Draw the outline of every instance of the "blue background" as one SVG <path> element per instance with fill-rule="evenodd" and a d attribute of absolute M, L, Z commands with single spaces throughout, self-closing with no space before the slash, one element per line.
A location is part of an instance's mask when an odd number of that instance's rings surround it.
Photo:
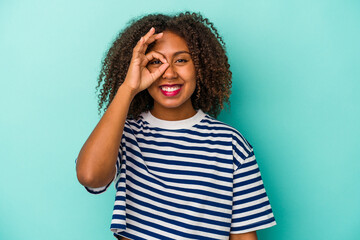
<path fill-rule="evenodd" d="M 282 1 L 278 0 L 248 1 L 240 0 L 214 1 L 204 0 L 162 1 L 109 1 L 79 0 L 75 1 L 1 0 L 0 5 L 0 159 L 1 163 L 0 186 L 0 239 L 12 240 L 23 239 L 33 240 L 44 239 L 114 239 L 109 229 L 115 192 L 113 186 L 103 195 L 94 196 L 86 192 L 76 179 L 74 161 L 81 147 L 99 120 L 95 88 L 102 58 L 116 35 L 131 18 L 144 14 L 158 12 L 170 13 L 182 10 L 200 12 L 214 23 L 225 40 L 233 74 L 233 91 L 230 110 L 223 112 L 219 118 L 237 128 L 253 145 L 278 225 L 258 232 L 259 239 L 293 240 L 316 239 L 336 240 L 341 239 L 352 240 L 359 239 L 360 231 L 359 145 L 360 99 L 360 1 L 304 0 Z"/>

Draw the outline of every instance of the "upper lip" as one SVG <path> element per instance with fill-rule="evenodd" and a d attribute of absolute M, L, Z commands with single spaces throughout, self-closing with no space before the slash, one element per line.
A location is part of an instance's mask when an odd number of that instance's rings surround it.
<path fill-rule="evenodd" d="M 169 87 L 178 86 L 178 85 L 182 86 L 182 84 L 162 84 L 158 86 L 161 87 Z"/>

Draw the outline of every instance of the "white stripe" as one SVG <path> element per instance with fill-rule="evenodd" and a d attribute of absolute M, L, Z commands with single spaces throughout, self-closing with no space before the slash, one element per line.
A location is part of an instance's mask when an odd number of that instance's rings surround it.
<path fill-rule="evenodd" d="M 238 231 L 232 231 L 231 234 L 238 234 L 250 232 L 259 230 L 271 227 L 277 224 L 275 223 L 277 222 L 273 221 L 267 224 L 261 225 L 256 227 L 250 228 L 244 230 Z"/>
<path fill-rule="evenodd" d="M 253 206 L 259 204 L 260 204 L 269 200 L 267 196 L 253 201 L 252 201 L 241 204 L 240 204 L 233 206 L 233 211 L 235 210 L 242 209 Z"/>
<path fill-rule="evenodd" d="M 241 186 L 234 188 L 234 190 L 232 191 L 237 192 L 250 189 L 254 187 L 256 187 L 263 184 L 263 182 L 264 181 L 260 180 L 259 181 L 249 184 L 242 186 Z"/>
<path fill-rule="evenodd" d="M 171 160 L 175 161 L 184 162 L 194 163 L 195 162 L 199 163 L 213 166 L 214 165 L 214 161 L 213 160 L 199 159 L 190 157 L 178 156 L 171 156 Z M 155 158 L 160 159 L 168 158 L 170 157 L 165 155 L 165 156 L 161 154 L 151 153 L 143 153 L 143 156 L 151 158 Z M 228 163 L 222 163 L 217 161 L 216 164 L 218 166 L 222 168 L 224 168 L 231 169 L 231 165 Z"/>
<path fill-rule="evenodd" d="M 271 209 L 270 205 L 266 205 L 262 207 L 261 208 L 250 211 L 245 212 L 236 214 L 233 215 L 232 218 L 235 219 L 244 217 L 253 215 L 254 214 L 260 213 L 265 211 Z"/>
<path fill-rule="evenodd" d="M 232 148 L 231 144 L 227 145 L 227 146 L 214 143 L 215 144 L 211 144 L 204 142 L 195 142 L 197 143 L 182 140 L 180 139 L 171 139 L 171 143 L 183 146 L 190 147 L 194 146 L 195 143 L 197 147 L 202 147 L 210 149 L 218 149 L 230 151 Z M 154 141 L 162 143 L 168 143 L 170 139 L 162 137 L 157 137 L 147 136 L 145 137 L 147 141 Z M 145 138 L 143 134 L 137 134 L 138 138 L 139 137 Z M 224 141 L 229 141 L 229 138 L 225 138 Z M 194 139 L 199 140 L 197 137 L 195 138 L 191 138 Z M 209 138 L 203 138 L 206 140 Z M 172 136 L 170 133 L 169 136 Z M 184 135 L 180 135 L 178 136 L 182 136 Z M 211 139 L 214 140 L 214 138 Z"/>
<path fill-rule="evenodd" d="M 152 182 L 150 182 L 144 179 L 140 178 L 133 173 L 132 172 L 131 176 L 138 181 L 139 181 L 145 184 L 153 187 L 157 189 L 161 189 L 164 191 L 182 196 L 184 195 L 184 192 L 168 188 L 165 189 L 161 186 Z M 232 204 L 231 200 L 226 200 L 221 198 L 213 197 L 201 194 L 190 193 L 186 193 L 186 196 L 193 198 L 200 199 L 204 199 L 204 198 L 210 201 L 212 201 L 216 203 L 228 204 Z M 176 177 L 169 174 L 158 173 L 154 174 L 154 171 L 149 170 L 149 172 L 145 171 L 142 169 L 137 169 L 139 173 L 140 172 L 145 175 L 149 175 L 149 173 L 153 174 L 152 177 L 156 177 L 159 181 L 165 183 L 163 184 L 168 185 L 168 183 L 163 180 L 159 179 L 158 176 L 161 176 L 176 179 Z M 191 176 L 181 175 L 176 175 L 181 179 L 195 180 L 202 179 L 210 179 L 211 182 L 210 178 L 203 178 Z M 128 162 L 128 166 L 129 166 L 136 169 L 136 165 L 135 165 L 130 162 Z M 175 186 L 180 187 L 184 186 L 185 185 L 181 184 L 174 183 Z M 127 174 L 129 175 L 130 171 L 131 170 L 127 170 Z M 216 181 L 212 180 L 213 182 L 218 183 L 218 181 Z M 202 189 L 206 190 L 205 186 Z"/>
<path fill-rule="evenodd" d="M 237 201 L 249 198 L 260 195 L 261 194 L 265 193 L 265 189 L 263 187 L 262 189 L 252 192 L 251 192 L 247 194 L 240 195 L 233 198 L 234 203 L 236 201 Z"/>
<path fill-rule="evenodd" d="M 148 235 L 134 230 L 130 228 L 126 228 L 126 230 L 125 231 L 130 234 L 132 234 L 139 237 L 149 240 L 160 240 L 162 239 L 152 237 Z M 125 220 L 130 224 L 137 226 L 143 226 L 143 225 L 137 222 L 130 219 Z M 113 232 L 121 234 L 121 232 L 125 230 L 122 230 L 118 231 L 118 229 L 111 229 Z M 151 230 L 154 232 L 156 231 Z M 150 228 L 149 226 L 148 228 Z"/>
<path fill-rule="evenodd" d="M 223 172 L 211 169 L 200 167 L 189 166 L 185 166 L 169 164 L 165 163 L 167 162 L 165 161 L 169 159 L 162 159 L 166 162 L 162 163 L 160 163 L 156 162 L 146 161 L 146 166 L 161 168 L 165 170 L 175 170 L 188 171 L 190 175 L 191 174 L 194 174 L 195 172 L 200 173 L 211 174 L 215 176 L 218 176 L 227 178 L 231 181 L 233 174 L 232 172 Z M 178 174 L 174 174 L 177 176 L 178 176 Z"/>
<path fill-rule="evenodd" d="M 158 208 L 163 208 L 179 213 L 183 213 L 188 215 L 202 218 L 209 219 L 216 221 L 223 222 L 229 222 L 229 219 L 204 213 L 200 213 L 187 209 L 177 207 L 170 205 L 166 205 L 162 203 L 153 201 L 153 200 L 134 193 L 130 191 L 129 190 L 129 194 L 135 198 L 148 203 L 160 207 Z"/>
<path fill-rule="evenodd" d="M 141 209 L 141 211 L 144 211 L 157 215 L 173 220 L 177 221 L 194 226 L 203 227 L 213 229 L 223 230 L 224 227 L 221 227 L 204 223 L 200 222 L 191 221 L 191 220 L 176 216 L 166 214 L 166 213 L 156 211 L 156 210 L 143 206 L 137 204 L 129 200 L 128 199 L 128 203 L 132 205 L 133 207 L 137 209 Z M 196 230 L 183 227 L 173 224 L 171 224 L 167 221 L 157 220 L 153 218 L 143 215 L 142 214 L 144 220 L 149 219 L 147 220 L 154 223 L 158 223 L 160 225 L 186 233 L 195 234 L 200 236 L 204 236 L 204 231 L 198 231 Z M 223 237 L 220 235 L 211 233 L 207 233 L 209 238 L 210 237 L 214 238 L 219 240 L 219 236 Z M 128 213 L 132 212 L 137 214 L 136 212 L 129 210 Z"/>
<path fill-rule="evenodd" d="M 171 182 L 170 181 L 166 183 L 166 185 L 174 187 L 179 187 L 184 189 L 184 190 L 188 189 L 197 190 L 204 190 L 210 192 L 216 193 L 222 195 L 227 196 L 229 195 L 229 191 L 223 190 L 209 186 L 205 186 L 200 184 L 197 184 L 181 183 Z M 177 179 L 182 175 L 177 174 L 173 174 L 175 175 L 170 177 L 170 178 Z M 214 180 L 211 182 L 214 184 L 225 186 L 222 184 L 218 184 L 218 182 Z M 230 182 L 227 187 L 231 187 L 232 185 Z M 190 175 L 190 179 L 193 180 L 193 177 L 192 179 Z M 159 176 L 161 174 L 155 174 Z M 150 172 L 153 173 L 154 173 L 154 171 Z M 148 164 L 148 166 L 152 166 L 150 165 Z"/>
<path fill-rule="evenodd" d="M 136 221 L 136 224 L 135 221 L 134 219 L 133 221 L 129 219 L 127 221 L 132 224 L 138 226 L 136 227 L 142 228 L 155 233 L 160 234 L 169 238 L 178 239 L 179 239 L 179 235 L 171 234 L 173 233 L 163 231 L 157 228 L 152 227 L 148 225 L 143 225 L 143 224 Z M 148 221 L 161 225 L 166 227 L 173 226 L 165 222 L 151 218 L 141 214 L 139 214 L 130 210 L 127 210 L 127 213 L 134 216 L 142 219 Z M 188 240 L 192 240 L 193 239 L 181 237 L 183 238 L 180 239 Z M 187 228 L 184 232 L 188 232 Z M 148 237 L 148 238 L 145 239 L 153 239 Z M 130 230 L 129 233 L 131 233 Z M 133 222 L 134 220 L 134 223 L 131 222 Z"/>
<path fill-rule="evenodd" d="M 249 155 L 249 153 L 247 152 L 252 152 L 248 149 L 249 150 L 247 151 L 243 148 L 242 148 L 233 138 L 233 146 L 237 148 L 245 157 L 246 159 Z"/>
<path fill-rule="evenodd" d="M 260 174 L 258 171 L 257 173 L 251 174 L 240 178 L 234 179 L 234 185 L 238 183 L 241 183 L 245 181 L 251 180 L 259 177 L 260 175 Z"/>
<path fill-rule="evenodd" d="M 241 222 L 232 223 L 232 227 L 241 227 L 252 224 L 266 220 L 272 218 L 274 216 L 273 213 L 271 213 L 269 214 L 255 218 L 247 221 Z"/>
<path fill-rule="evenodd" d="M 181 152 L 181 154 L 188 154 L 199 155 L 200 157 L 204 156 L 211 157 L 216 157 L 222 159 L 232 159 L 232 156 L 228 154 L 223 154 L 216 152 L 211 152 L 199 150 L 187 149 L 178 148 L 171 146 L 159 146 L 155 144 L 153 144 L 139 143 L 140 148 L 155 149 L 158 151 L 170 151 L 178 153 Z M 192 144 L 191 146 L 193 147 L 194 145 L 197 147 L 201 147 L 197 144 Z"/>
<path fill-rule="evenodd" d="M 229 134 L 229 137 L 221 137 L 205 136 L 201 136 L 194 134 L 179 132 L 172 132 L 157 130 L 156 131 L 149 129 L 140 129 L 134 128 L 132 125 L 133 130 L 137 132 L 136 135 L 138 137 L 143 139 L 148 137 L 143 134 L 144 133 L 149 133 L 153 131 L 157 133 L 156 134 L 162 135 L 165 137 L 177 137 L 186 138 L 190 140 L 197 139 L 195 140 L 203 141 L 207 141 L 207 140 L 216 142 L 218 141 L 227 142 L 231 140 L 231 136 Z M 185 141 L 180 139 L 177 141 Z M 166 140 L 169 141 L 169 138 Z M 172 141 L 175 139 L 171 139 Z"/>
<path fill-rule="evenodd" d="M 182 200 L 172 197 L 170 197 L 156 193 L 147 189 L 137 186 L 129 180 L 128 179 L 129 185 L 131 182 L 131 186 L 136 189 L 143 192 L 153 196 L 157 198 L 172 202 L 186 206 L 189 206 L 201 209 L 206 209 L 221 213 L 224 213 L 231 214 L 231 209 L 226 211 L 225 209 L 217 207 L 204 204 L 201 204 L 197 202 Z M 138 181 L 142 181 L 144 184 L 163 191 L 167 191 L 167 192 L 181 196 L 183 196 L 184 192 L 171 189 L 163 189 L 163 187 L 159 185 L 149 182 L 134 175 L 132 175 L 133 178 Z M 187 193 L 186 196 L 191 198 L 200 199 L 204 199 L 204 198 L 209 201 L 212 201 L 216 203 L 228 204 L 233 202 L 230 201 L 226 201 L 222 200 L 222 201 L 217 198 L 212 198 L 198 194 Z"/>

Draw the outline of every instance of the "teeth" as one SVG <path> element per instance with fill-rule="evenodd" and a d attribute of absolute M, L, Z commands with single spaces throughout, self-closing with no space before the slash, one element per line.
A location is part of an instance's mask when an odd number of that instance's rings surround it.
<path fill-rule="evenodd" d="M 180 89 L 180 86 L 174 86 L 170 87 L 166 86 L 162 86 L 161 88 L 163 91 L 172 92 L 177 90 Z"/>

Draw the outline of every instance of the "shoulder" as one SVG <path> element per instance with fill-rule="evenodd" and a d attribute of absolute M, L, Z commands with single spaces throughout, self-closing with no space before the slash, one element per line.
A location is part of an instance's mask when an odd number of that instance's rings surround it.
<path fill-rule="evenodd" d="M 248 152 L 252 151 L 252 147 L 250 143 L 247 140 L 237 129 L 230 125 L 214 118 L 206 114 L 201 122 L 201 123 L 209 129 L 213 129 L 214 131 L 218 131 L 231 136 L 232 138 L 233 144 L 243 146 Z"/>
<path fill-rule="evenodd" d="M 148 126 L 147 122 L 140 116 L 139 118 L 135 119 L 126 118 L 123 131 L 123 136 L 127 138 L 134 138 L 134 135 L 136 135 L 143 132 Z"/>
<path fill-rule="evenodd" d="M 139 117 L 135 119 L 129 118 L 126 119 L 125 123 L 125 127 L 130 128 L 141 128 L 146 125 L 147 125 L 147 122 L 145 121 L 143 116 L 141 114 Z"/>

